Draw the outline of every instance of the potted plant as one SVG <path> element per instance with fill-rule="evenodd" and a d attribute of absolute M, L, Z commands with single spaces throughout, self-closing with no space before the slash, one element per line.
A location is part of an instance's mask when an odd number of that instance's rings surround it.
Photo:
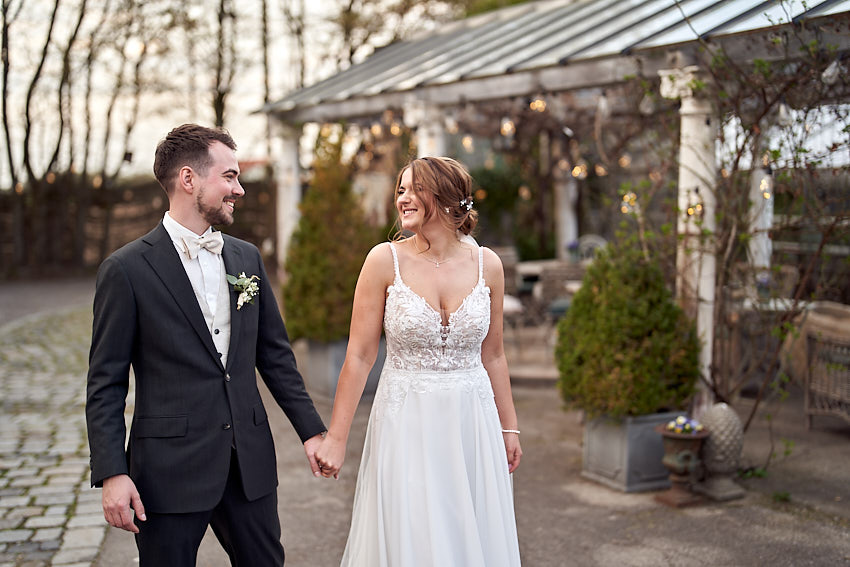
<path fill-rule="evenodd" d="M 300 205 L 301 215 L 288 250 L 285 266 L 287 278 L 283 288 L 283 302 L 286 325 L 292 341 L 307 340 L 306 356 L 298 357 L 308 390 L 331 396 L 335 394 L 336 384 L 346 351 L 355 286 L 363 262 L 369 250 L 377 241 L 377 231 L 368 225 L 357 196 L 352 191 L 350 166 L 341 161 L 341 142 L 320 136 L 317 145 L 312 180 Z M 384 357 L 380 351 L 366 388 L 367 393 L 374 392 Z"/>
<path fill-rule="evenodd" d="M 555 357 L 559 370 L 559 390 L 568 406 L 584 410 L 589 421 L 585 425 L 582 475 L 627 492 L 669 488 L 668 472 L 662 464 L 663 449 L 660 437 L 652 427 L 675 418 L 691 399 L 699 373 L 699 344 L 694 324 L 675 303 L 658 262 L 646 246 L 621 238 L 600 252 L 589 267 L 568 311 L 559 323 Z"/>

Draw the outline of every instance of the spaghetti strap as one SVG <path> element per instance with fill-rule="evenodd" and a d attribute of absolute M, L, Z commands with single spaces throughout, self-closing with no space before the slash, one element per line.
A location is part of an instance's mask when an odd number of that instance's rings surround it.
<path fill-rule="evenodd" d="M 478 283 L 481 283 L 483 280 L 483 247 L 479 246 L 478 249 L 478 254 L 479 274 Z"/>
<path fill-rule="evenodd" d="M 394 267 L 395 278 L 398 280 L 401 280 L 397 252 L 393 243 L 394 242 L 388 242 L 389 246 L 392 252 Z"/>

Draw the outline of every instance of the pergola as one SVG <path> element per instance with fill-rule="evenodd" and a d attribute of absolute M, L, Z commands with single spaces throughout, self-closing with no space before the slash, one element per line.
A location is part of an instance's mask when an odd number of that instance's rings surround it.
<path fill-rule="evenodd" d="M 739 63 L 778 60 L 786 55 L 778 42 L 766 41 L 792 31 L 798 40 L 815 39 L 837 46 L 839 55 L 850 50 L 850 0 L 771 1 L 749 0 L 543 0 L 514 6 L 444 25 L 434 33 L 383 47 L 361 63 L 266 106 L 263 110 L 277 119 L 279 152 L 275 159 L 278 190 L 278 253 L 281 263 L 297 219 L 300 188 L 298 147 L 303 123 L 378 120 L 388 108 L 401 115 L 406 125 L 414 127 L 419 155 L 443 155 L 446 150 L 447 116 L 463 105 L 489 105 L 505 100 L 570 92 L 571 112 L 598 112 L 600 94 L 623 84 L 627 76 L 638 76 L 660 83 L 661 96 L 680 100 L 679 210 L 686 211 L 693 193 L 698 191 L 704 211 L 701 227 L 683 213 L 677 224 L 680 240 L 678 296 L 695 318 L 703 342 L 702 357 L 705 375 L 710 377 L 714 299 L 715 258 L 711 252 L 689 257 L 685 252 L 702 229 L 713 230 L 717 125 L 709 101 L 691 87 L 696 79 L 706 79 L 700 54 L 706 46 L 718 46 Z M 557 249 L 561 252 L 579 236 L 575 206 L 578 189 L 575 178 L 567 174 L 555 178 Z M 752 262 L 769 266 L 769 242 L 766 233 L 752 247 Z M 758 223 L 770 222 L 768 208 Z"/>

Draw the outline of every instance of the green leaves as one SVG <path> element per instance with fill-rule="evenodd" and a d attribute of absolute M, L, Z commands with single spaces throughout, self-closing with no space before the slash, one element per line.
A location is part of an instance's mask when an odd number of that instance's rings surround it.
<path fill-rule="evenodd" d="M 313 179 L 301 203 L 301 216 L 287 254 L 286 267 L 288 278 L 283 289 L 283 300 L 287 329 L 293 339 L 303 337 L 328 342 L 346 337 L 349 331 L 355 286 L 363 260 L 371 247 L 378 241 L 377 232 L 367 224 L 357 196 L 352 192 L 350 166 L 341 162 L 341 143 L 319 137 Z"/>
<path fill-rule="evenodd" d="M 648 414 L 663 409 L 682 409 L 691 396 L 699 373 L 698 351 L 699 345 L 694 325 L 674 302 L 655 257 L 645 260 L 638 246 L 625 242 L 613 243 L 593 261 L 565 317 L 559 322 L 556 358 L 560 374 L 559 387 L 566 404 L 585 410 L 591 416 L 605 414 L 613 417 Z"/>

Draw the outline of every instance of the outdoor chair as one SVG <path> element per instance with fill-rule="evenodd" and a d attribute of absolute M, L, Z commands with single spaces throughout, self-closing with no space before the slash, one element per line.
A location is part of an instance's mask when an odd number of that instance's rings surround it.
<path fill-rule="evenodd" d="M 807 428 L 811 429 L 813 415 L 832 415 L 850 422 L 850 336 L 832 336 L 817 332 L 807 334 L 807 339 L 809 359 L 808 370 L 805 384 L 804 411 L 807 417 Z"/>

